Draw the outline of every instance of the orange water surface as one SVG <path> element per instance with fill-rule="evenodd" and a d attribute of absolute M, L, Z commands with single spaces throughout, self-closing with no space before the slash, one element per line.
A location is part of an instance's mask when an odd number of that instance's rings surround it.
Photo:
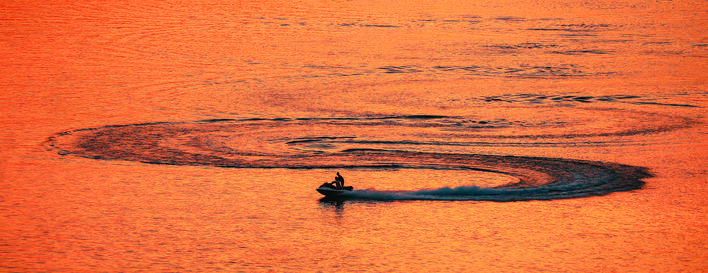
<path fill-rule="evenodd" d="M 108 272 L 113 271 L 192 272 L 708 272 L 708 194 L 706 109 L 708 102 L 708 6 L 705 1 L 407 1 L 146 1 L 101 2 L 91 1 L 5 1 L 0 4 L 0 251 L 0 272 Z M 358 191 L 352 198 L 325 200 L 314 189 L 338 172 Z"/>

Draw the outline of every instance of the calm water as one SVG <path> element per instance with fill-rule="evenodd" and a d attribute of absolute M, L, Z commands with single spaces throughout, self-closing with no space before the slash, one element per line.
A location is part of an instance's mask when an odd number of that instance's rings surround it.
<path fill-rule="evenodd" d="M 119 4 L 43 1 L 0 3 L 0 123 L 0 271 L 21 272 L 104 271 L 349 272 L 473 271 L 498 272 L 562 271 L 663 272 L 708 271 L 708 201 L 706 108 L 708 104 L 708 9 L 704 1 L 465 1 L 379 3 L 375 1 L 218 1 L 179 3 L 140 1 Z M 314 189 L 339 171 L 356 190 L 346 200 L 324 200 Z"/>

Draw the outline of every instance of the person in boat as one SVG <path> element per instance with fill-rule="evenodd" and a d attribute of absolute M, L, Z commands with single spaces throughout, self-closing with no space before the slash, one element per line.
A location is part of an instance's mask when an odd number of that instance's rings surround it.
<path fill-rule="evenodd" d="M 337 172 L 337 176 L 335 176 L 334 181 L 330 183 L 329 184 L 336 189 L 343 189 L 344 187 L 344 180 L 342 176 Z"/>
<path fill-rule="evenodd" d="M 344 186 L 344 178 L 337 171 L 337 175 L 334 180 L 334 181 L 330 182 L 326 182 L 321 185 L 320 187 L 330 188 L 335 190 L 342 191 L 353 191 L 353 187 L 351 186 Z M 323 191 L 322 190 L 318 188 L 317 191 L 325 195 L 327 195 L 327 193 L 323 193 Z M 323 190 L 327 192 L 329 190 Z"/>
<path fill-rule="evenodd" d="M 353 191 L 353 187 L 351 186 L 345 186 L 344 183 L 344 179 L 337 171 L 337 177 L 336 175 L 335 180 L 339 185 L 341 187 L 337 189 L 344 190 Z"/>

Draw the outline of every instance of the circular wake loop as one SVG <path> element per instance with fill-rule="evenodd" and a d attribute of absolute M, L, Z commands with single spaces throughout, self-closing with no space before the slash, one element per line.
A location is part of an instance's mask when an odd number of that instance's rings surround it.
<path fill-rule="evenodd" d="M 488 121 L 480 122 L 441 116 L 405 116 L 401 117 L 366 118 L 284 119 L 210 120 L 187 123 L 156 123 L 109 126 L 63 132 L 49 138 L 47 145 L 59 154 L 106 160 L 125 160 L 157 164 L 188 165 L 201 165 L 236 168 L 291 168 L 304 169 L 327 168 L 392 168 L 481 171 L 516 177 L 517 182 L 495 187 L 468 186 L 414 191 L 353 191 L 347 198 L 373 200 L 466 200 L 499 201 L 543 200 L 586 197 L 639 189 L 644 185 L 642 179 L 652 177 L 645 168 L 602 162 L 552 158 L 489 155 L 451 152 L 432 152 L 418 147 L 472 145 L 464 141 L 476 137 L 468 132 L 480 129 L 488 129 L 502 126 Z M 479 134 L 478 138 L 489 139 L 494 136 Z"/>

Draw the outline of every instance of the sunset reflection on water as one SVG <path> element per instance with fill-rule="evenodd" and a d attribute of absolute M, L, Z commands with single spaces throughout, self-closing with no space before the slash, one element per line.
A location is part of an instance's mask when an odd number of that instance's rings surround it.
<path fill-rule="evenodd" d="M 701 1 L 547 1 L 437 2 L 415 1 L 380 3 L 373 1 L 272 1 L 75 3 L 67 1 L 0 4 L 0 125 L 0 271 L 16 272 L 107 271 L 308 271 L 319 272 L 346 271 L 483 271 L 502 272 L 628 271 L 693 272 L 706 270 L 706 131 L 705 126 L 708 10 Z M 338 170 L 358 192 L 354 197 L 326 201 L 314 188 L 331 179 Z"/>

